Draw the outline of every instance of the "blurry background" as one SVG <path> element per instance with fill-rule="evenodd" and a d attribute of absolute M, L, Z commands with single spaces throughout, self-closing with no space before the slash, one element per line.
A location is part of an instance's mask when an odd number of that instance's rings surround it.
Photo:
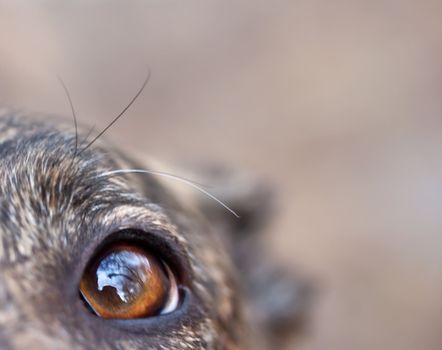
<path fill-rule="evenodd" d="M 59 72 L 69 86 L 80 120 L 101 129 L 133 96 L 150 68 L 152 78 L 143 96 L 109 134 L 120 147 L 158 157 L 217 160 L 268 178 L 280 191 L 280 208 L 271 229 L 270 247 L 294 268 L 305 271 L 320 283 L 321 294 L 314 307 L 312 331 L 296 349 L 389 349 L 442 349 L 442 1 L 379 1 L 374 0 L 208 1 L 109 1 L 16 1 L 0 1 L 0 104 L 27 110 L 61 114 L 70 119 L 67 101 L 54 75 Z"/>

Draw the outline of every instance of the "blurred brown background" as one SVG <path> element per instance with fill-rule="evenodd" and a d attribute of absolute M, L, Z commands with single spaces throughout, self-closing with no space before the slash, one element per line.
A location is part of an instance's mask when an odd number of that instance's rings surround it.
<path fill-rule="evenodd" d="M 291 1 L 159 1 L 84 1 L 0 1 L 0 104 L 27 110 L 62 114 L 69 119 L 69 109 L 63 92 L 54 75 L 59 72 L 69 86 L 81 121 L 103 128 L 133 95 L 150 67 L 152 78 L 144 94 L 123 120 L 108 133 L 116 144 L 136 152 L 172 159 L 215 159 L 266 177 L 280 189 L 280 209 L 271 231 L 271 248 L 295 268 L 306 271 L 320 282 L 321 294 L 315 306 L 311 332 L 296 349 L 377 349 L 400 350 L 415 349 L 436 350 L 442 348 L 442 98 L 442 1 L 348 1 L 301 0 Z"/>

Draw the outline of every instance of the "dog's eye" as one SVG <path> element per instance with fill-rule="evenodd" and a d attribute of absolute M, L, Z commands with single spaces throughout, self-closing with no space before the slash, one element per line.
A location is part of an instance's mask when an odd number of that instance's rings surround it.
<path fill-rule="evenodd" d="M 127 243 L 118 243 L 109 246 L 96 254 L 85 270 L 80 283 L 80 292 L 84 299 L 98 316 L 108 319 L 130 319 L 150 317 L 171 312 L 177 308 L 179 296 L 176 279 L 169 266 L 147 250 L 135 244 Z"/>

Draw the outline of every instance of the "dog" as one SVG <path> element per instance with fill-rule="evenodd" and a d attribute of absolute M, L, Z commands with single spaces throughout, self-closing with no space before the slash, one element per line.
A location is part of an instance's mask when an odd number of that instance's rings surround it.
<path fill-rule="evenodd" d="M 280 348 L 304 319 L 308 292 L 306 286 L 274 262 L 264 247 L 262 235 L 272 212 L 272 192 L 266 184 L 253 178 L 213 164 L 187 165 L 173 171 L 160 162 L 149 160 L 135 160 L 117 149 L 100 135 L 91 141 L 87 129 L 55 118 L 4 110 L 0 112 L 0 349 L 134 349 L 171 350 L 222 349 L 231 350 Z"/>

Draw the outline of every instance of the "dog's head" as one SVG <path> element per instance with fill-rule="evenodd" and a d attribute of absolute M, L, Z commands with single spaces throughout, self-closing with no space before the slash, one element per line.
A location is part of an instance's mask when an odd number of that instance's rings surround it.
<path fill-rule="evenodd" d="M 256 349 L 267 346 L 293 326 L 299 319 L 304 289 L 270 263 L 256 233 L 264 224 L 268 215 L 270 198 L 266 188 L 247 178 L 236 177 L 221 168 L 207 167 L 198 170 L 212 187 L 207 191 L 195 183 L 170 174 L 152 163 L 140 165 L 101 141 L 86 147 L 85 135 L 52 120 L 36 120 L 5 113 L 0 119 L 0 344 L 2 349 L 208 349 Z M 213 198 L 211 194 L 228 202 L 239 215 L 238 219 Z M 146 172 L 129 170 L 144 168 Z"/>

